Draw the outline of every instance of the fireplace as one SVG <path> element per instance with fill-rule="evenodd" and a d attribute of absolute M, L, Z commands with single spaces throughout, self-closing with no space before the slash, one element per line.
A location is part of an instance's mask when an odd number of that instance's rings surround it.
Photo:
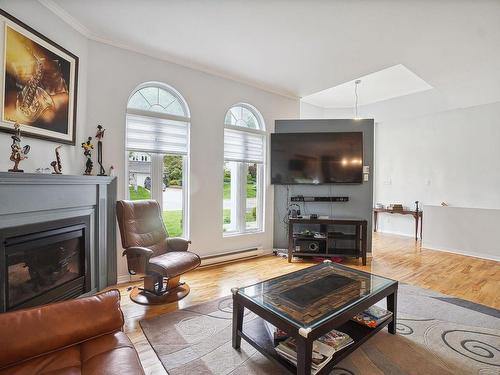
<path fill-rule="evenodd" d="M 68 219 L 32 224 L 0 229 L 0 312 L 19 309 L 77 297 L 91 290 L 90 257 L 90 216 L 81 216 Z"/>

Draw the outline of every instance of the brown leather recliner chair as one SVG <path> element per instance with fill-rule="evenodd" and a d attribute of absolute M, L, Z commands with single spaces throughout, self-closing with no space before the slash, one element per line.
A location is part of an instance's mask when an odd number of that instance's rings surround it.
<path fill-rule="evenodd" d="M 123 200 L 117 202 L 116 209 L 122 244 L 124 251 L 122 255 L 126 255 L 129 273 L 133 275 L 139 274 L 144 275 L 144 288 L 134 288 L 129 296 L 134 302 L 142 304 L 158 304 L 176 301 L 186 296 L 190 290 L 188 285 L 180 282 L 180 275 L 196 268 L 201 264 L 200 258 L 197 254 L 187 251 L 190 241 L 180 238 L 169 238 L 164 225 L 159 204 L 154 200 L 145 200 L 133 201 Z"/>
<path fill-rule="evenodd" d="M 133 375 L 144 374 L 136 351 L 125 333 L 121 332 L 124 322 L 123 315 L 120 309 L 120 294 L 118 290 L 111 290 L 93 296 L 0 314 L 0 375 L 29 374 L 51 374 L 124 375 L 129 374 Z"/>

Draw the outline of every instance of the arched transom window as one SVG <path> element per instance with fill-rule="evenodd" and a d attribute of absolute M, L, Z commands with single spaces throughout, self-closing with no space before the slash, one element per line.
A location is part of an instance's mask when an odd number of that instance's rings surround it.
<path fill-rule="evenodd" d="M 160 204 L 165 225 L 170 236 L 188 236 L 188 227 L 187 201 L 190 113 L 186 101 L 176 90 L 169 86 L 158 82 L 150 82 L 139 86 L 131 95 L 127 105 L 126 126 L 126 142 L 128 173 L 128 192 L 130 200 L 151 199 L 157 200 Z"/>
<path fill-rule="evenodd" d="M 233 126 L 237 126 L 245 128 L 252 129 L 264 130 L 264 125 L 260 115 L 256 109 L 252 107 L 247 104 L 240 104 L 234 106 L 230 108 L 226 114 L 225 121 L 225 125 Z"/>
<path fill-rule="evenodd" d="M 224 123 L 224 170 L 223 193 L 223 228 L 225 235 L 229 235 L 263 230 L 264 169 L 266 136 L 263 117 L 255 107 L 245 103 L 240 103 L 231 107 L 226 113 Z"/>
<path fill-rule="evenodd" d="M 177 116 L 186 117 L 190 117 L 186 105 L 177 93 L 172 92 L 164 88 L 156 86 L 147 86 L 137 90 L 131 97 L 128 104 L 128 109 L 132 109 L 155 112 Z"/>

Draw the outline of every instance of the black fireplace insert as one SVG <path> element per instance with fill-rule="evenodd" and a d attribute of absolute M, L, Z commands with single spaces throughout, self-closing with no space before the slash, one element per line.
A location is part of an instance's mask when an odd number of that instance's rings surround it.
<path fill-rule="evenodd" d="M 77 297 L 91 290 L 90 244 L 89 240 L 90 219 L 87 215 L 68 219 L 39 223 L 7 228 L 0 230 L 0 312 L 19 309 Z"/>

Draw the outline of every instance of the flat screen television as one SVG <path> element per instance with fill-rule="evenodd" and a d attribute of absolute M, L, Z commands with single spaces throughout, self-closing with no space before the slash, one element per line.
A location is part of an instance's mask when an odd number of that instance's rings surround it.
<path fill-rule="evenodd" d="M 327 133 L 279 133 L 271 134 L 271 184 L 347 184 L 362 183 L 363 175 L 363 132 L 329 132 Z"/>

